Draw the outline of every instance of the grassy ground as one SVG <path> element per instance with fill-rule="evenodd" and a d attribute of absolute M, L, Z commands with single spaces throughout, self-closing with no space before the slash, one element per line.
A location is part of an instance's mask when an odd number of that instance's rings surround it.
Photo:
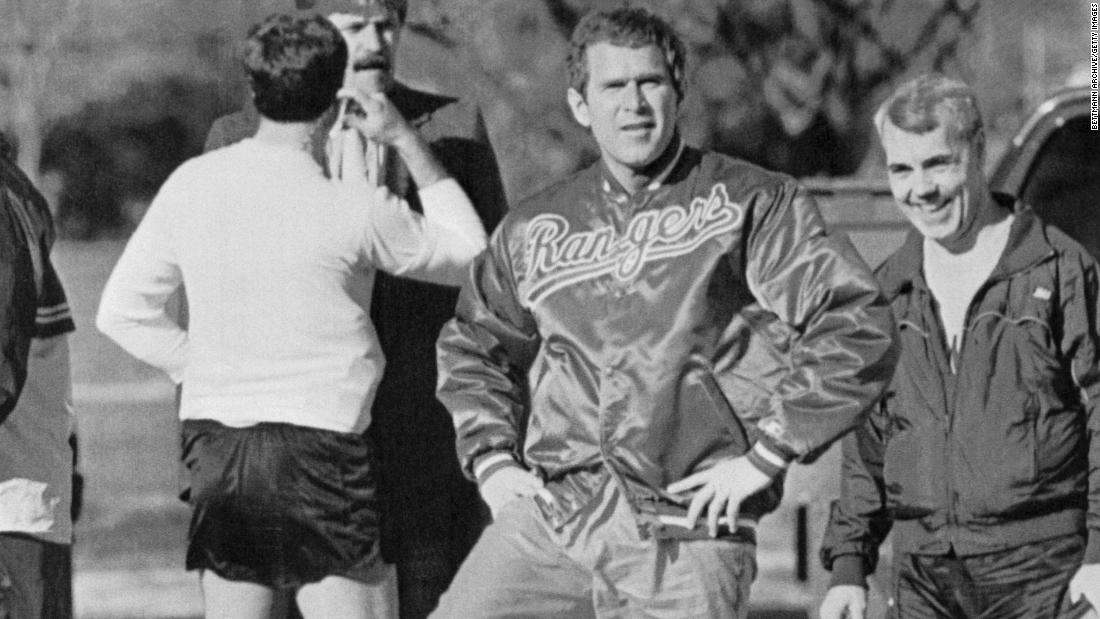
<path fill-rule="evenodd" d="M 58 243 L 53 258 L 66 286 L 78 328 L 72 339 L 74 390 L 80 446 L 80 465 L 86 480 L 84 512 L 76 527 L 74 553 L 76 611 L 79 617 L 165 617 L 193 615 L 201 609 L 194 580 L 183 573 L 183 556 L 188 516 L 186 506 L 176 499 L 178 448 L 178 434 L 171 385 L 153 369 L 139 364 L 94 329 L 94 314 L 103 285 L 124 244 L 118 242 Z"/>
<path fill-rule="evenodd" d="M 80 441 L 80 465 L 86 477 L 85 510 L 77 528 L 76 566 L 123 567 L 136 558 L 141 566 L 162 565 L 180 544 L 185 533 L 176 526 L 186 522 L 186 510 L 174 499 L 177 453 L 177 423 L 172 405 L 170 384 L 153 370 L 136 362 L 94 330 L 94 311 L 105 279 L 121 248 L 121 243 L 71 244 L 59 244 L 54 257 L 69 294 L 78 327 L 72 342 L 74 386 Z M 176 535 L 160 535 L 165 530 L 176 530 Z"/>
<path fill-rule="evenodd" d="M 54 258 L 71 298 L 78 329 L 72 341 L 74 384 L 81 444 L 81 465 L 87 480 L 84 516 L 77 524 L 74 557 L 76 576 L 76 604 L 78 617 L 170 617 L 193 616 L 202 610 L 194 577 L 183 573 L 183 558 L 188 517 L 187 508 L 176 498 L 178 477 L 178 423 L 174 414 L 172 386 L 155 371 L 136 362 L 94 330 L 94 313 L 103 285 L 122 247 L 121 241 L 91 243 L 59 243 Z M 760 532 L 760 573 L 754 588 L 755 618 L 800 617 L 815 595 L 816 575 L 809 585 L 794 581 L 794 504 L 800 500 L 813 502 L 828 494 L 830 485 L 803 469 L 795 471 L 788 486 L 786 508 L 772 516 Z"/>

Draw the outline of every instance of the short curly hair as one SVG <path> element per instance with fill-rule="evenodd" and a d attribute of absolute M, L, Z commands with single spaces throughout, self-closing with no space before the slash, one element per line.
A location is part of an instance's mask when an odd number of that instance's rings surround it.
<path fill-rule="evenodd" d="M 651 12 L 640 8 L 624 7 L 610 10 L 594 11 L 584 16 L 577 25 L 572 33 L 567 63 L 569 86 L 584 96 L 588 80 L 587 49 L 594 44 L 604 42 L 623 47 L 637 48 L 653 45 L 661 51 L 678 97 L 683 99 L 686 56 L 684 45 L 669 24 Z"/>
<path fill-rule="evenodd" d="M 887 120 L 898 128 L 911 133 L 923 134 L 944 126 L 948 142 L 957 145 L 964 144 L 972 147 L 979 158 L 984 156 L 985 138 L 984 129 L 975 91 L 964 82 L 935 73 L 921 75 L 901 85 L 881 104 L 875 115 L 875 126 L 881 137 Z"/>
<path fill-rule="evenodd" d="M 269 17 L 252 27 L 244 44 L 243 63 L 254 97 L 255 106 L 263 117 L 280 122 L 307 122 L 319 117 L 333 104 L 337 92 L 342 85 L 348 54 L 346 43 L 339 30 L 326 19 L 318 15 L 300 16 L 277 14 Z"/>

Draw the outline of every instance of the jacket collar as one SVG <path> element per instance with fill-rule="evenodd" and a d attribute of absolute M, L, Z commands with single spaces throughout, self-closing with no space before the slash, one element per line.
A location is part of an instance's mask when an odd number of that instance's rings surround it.
<path fill-rule="evenodd" d="M 1010 195 L 995 193 L 994 198 L 999 205 L 1012 211 L 1015 217 L 1010 230 L 1006 247 L 991 274 L 990 281 L 1007 278 L 1045 260 L 1054 254 L 1054 250 L 1047 237 L 1041 222 L 1030 208 L 1022 203 L 1014 202 Z M 887 297 L 892 299 L 907 288 L 928 289 L 923 274 L 923 236 L 914 228 L 908 234 L 903 244 L 890 260 L 889 268 L 883 270 L 882 288 Z"/>
<path fill-rule="evenodd" d="M 648 193 L 660 188 L 668 179 L 684 158 L 686 147 L 684 143 L 677 133 L 665 153 L 673 153 L 665 165 L 639 193 Z M 610 195 L 617 202 L 627 202 L 631 196 L 613 176 L 601 159 L 597 166 L 600 170 L 601 188 L 604 193 Z"/>

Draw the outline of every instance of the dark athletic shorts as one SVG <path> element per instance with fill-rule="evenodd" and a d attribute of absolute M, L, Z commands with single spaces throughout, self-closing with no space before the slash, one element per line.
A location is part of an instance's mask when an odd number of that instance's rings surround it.
<path fill-rule="evenodd" d="M 230 428 L 213 420 L 184 420 L 182 428 L 183 460 L 191 481 L 188 501 L 192 508 L 186 569 L 211 570 L 228 580 L 253 582 L 275 588 L 294 588 L 334 574 L 371 584 L 383 568 L 378 550 L 379 524 L 375 451 L 368 437 L 280 423 L 264 423 L 244 428 Z"/>

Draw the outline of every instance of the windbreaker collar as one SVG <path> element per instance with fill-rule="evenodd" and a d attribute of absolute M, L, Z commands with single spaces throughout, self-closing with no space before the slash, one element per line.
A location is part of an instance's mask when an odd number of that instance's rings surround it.
<path fill-rule="evenodd" d="M 1003 279 L 1022 271 L 1054 255 L 1054 250 L 1046 236 L 1042 223 L 1028 206 L 1014 201 L 1012 197 L 1005 194 L 995 193 L 993 198 L 999 205 L 1012 211 L 1015 217 L 1009 232 L 1009 237 L 1005 248 L 990 276 L 991 280 Z M 923 236 L 913 228 L 908 234 L 903 244 L 890 260 L 889 267 L 883 271 L 882 288 L 888 298 L 892 298 L 909 286 L 927 290 L 923 272 Z"/>
<path fill-rule="evenodd" d="M 1048 238 L 1041 221 L 1029 206 L 1019 203 L 1014 207 L 1015 220 L 1010 231 L 1006 249 L 990 277 L 994 279 L 1006 278 L 1025 270 L 1055 255 L 1055 251 Z M 1004 204 L 1012 205 L 1012 198 L 1002 194 L 1000 198 L 1005 200 Z"/>

